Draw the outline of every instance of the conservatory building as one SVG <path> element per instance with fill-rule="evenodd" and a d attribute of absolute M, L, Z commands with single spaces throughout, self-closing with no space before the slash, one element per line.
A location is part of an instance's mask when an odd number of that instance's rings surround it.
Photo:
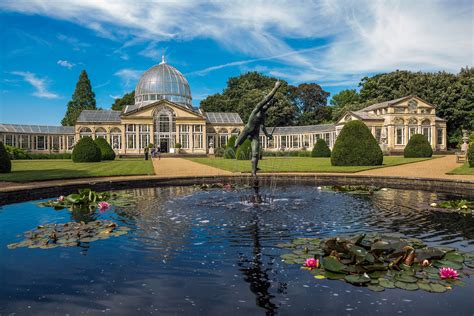
<path fill-rule="evenodd" d="M 225 146 L 229 138 L 240 133 L 245 125 L 237 113 L 205 112 L 192 106 L 191 90 L 186 79 L 178 70 L 167 63 L 163 59 L 161 63 L 152 67 L 143 74 L 135 88 L 135 104 L 125 106 L 122 111 L 106 110 L 83 110 L 79 116 L 74 127 L 6 124 L 0 123 L 0 140 L 9 145 L 40 153 L 70 152 L 77 141 L 82 137 L 103 138 L 107 140 L 119 156 L 134 156 L 143 154 L 145 148 L 152 144 L 164 153 L 176 153 L 179 147 L 179 154 L 214 154 L 214 148 Z M 340 131 L 345 123 L 351 120 L 362 120 L 370 129 L 384 151 L 395 152 L 403 150 L 412 134 L 419 133 L 426 135 L 434 150 L 446 150 L 446 122 L 435 115 L 435 107 L 414 96 L 408 96 L 403 98 L 375 104 L 359 111 L 348 112 L 335 124 L 329 124 L 267 128 L 274 136 L 272 141 L 261 135 L 262 148 L 266 150 L 298 150 L 312 148 L 318 139 L 322 138 L 332 148 Z"/>

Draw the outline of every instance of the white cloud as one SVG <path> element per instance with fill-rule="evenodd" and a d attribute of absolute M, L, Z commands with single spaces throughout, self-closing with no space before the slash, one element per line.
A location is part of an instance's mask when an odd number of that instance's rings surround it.
<path fill-rule="evenodd" d="M 36 74 L 29 72 L 17 71 L 13 71 L 12 74 L 22 77 L 24 81 L 25 81 L 34 87 L 36 90 L 32 95 L 42 98 L 53 99 L 58 98 L 60 97 L 56 94 L 47 90 L 47 78 L 38 78 Z"/>
<path fill-rule="evenodd" d="M 121 78 L 123 83 L 125 87 L 130 87 L 132 81 L 136 81 L 140 78 L 144 71 L 142 70 L 137 70 L 128 68 L 124 68 L 124 69 L 119 70 L 113 75 L 115 75 Z"/>
<path fill-rule="evenodd" d="M 66 60 L 58 60 L 57 63 L 59 65 L 66 68 L 70 69 L 74 67 L 76 65 Z"/>
<path fill-rule="evenodd" d="M 83 42 L 76 38 L 71 36 L 69 36 L 62 34 L 58 34 L 56 38 L 72 46 L 74 51 L 84 51 L 86 47 L 87 48 L 91 46 L 90 44 Z"/>
<path fill-rule="evenodd" d="M 94 30 L 98 35 L 126 43 L 119 51 L 142 42 L 186 41 L 198 38 L 212 39 L 226 49 L 248 57 L 241 61 L 231 61 L 227 64 L 211 66 L 195 74 L 202 75 L 227 67 L 233 67 L 270 59 L 280 66 L 272 70 L 283 78 L 294 81 L 311 80 L 324 81 L 335 85 L 345 83 L 366 74 L 397 69 L 458 71 L 461 66 L 473 64 L 473 8 L 471 0 L 445 1 L 433 0 L 406 0 L 396 1 L 344 0 L 298 1 L 296 6 L 294 1 L 255 1 L 251 0 L 206 2 L 191 0 L 157 2 L 151 1 L 94 1 L 72 0 L 65 6 L 57 6 L 56 1 L 31 0 L 27 1 L 2 1 L 0 7 L 4 10 L 32 14 L 38 14 L 73 22 Z M 297 51 L 293 43 L 301 40 L 319 41 L 328 45 L 322 50 Z M 160 54 L 155 47 L 141 53 L 156 59 Z M 62 39 L 75 45 L 76 49 L 84 49 L 77 41 Z"/>

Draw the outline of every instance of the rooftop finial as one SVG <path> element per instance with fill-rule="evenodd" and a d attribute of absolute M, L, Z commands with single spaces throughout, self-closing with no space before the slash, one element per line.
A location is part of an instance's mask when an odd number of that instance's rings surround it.
<path fill-rule="evenodd" d="M 166 63 L 165 58 L 164 54 L 163 56 L 162 54 L 162 59 L 161 64 L 162 64 Z"/>

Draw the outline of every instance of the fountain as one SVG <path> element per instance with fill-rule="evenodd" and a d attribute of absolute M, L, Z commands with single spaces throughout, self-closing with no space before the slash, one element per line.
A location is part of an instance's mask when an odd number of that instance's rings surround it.
<path fill-rule="evenodd" d="M 259 193 L 259 180 L 257 175 L 258 167 L 258 163 L 260 156 L 260 129 L 271 141 L 273 138 L 272 133 L 268 133 L 265 126 L 265 115 L 268 108 L 276 103 L 275 94 L 281 85 L 281 81 L 277 81 L 272 91 L 263 98 L 254 108 L 242 132 L 238 137 L 235 143 L 235 149 L 239 146 L 247 139 L 251 140 L 252 171 L 254 195 L 250 199 L 250 203 L 259 204 L 264 201 Z"/>

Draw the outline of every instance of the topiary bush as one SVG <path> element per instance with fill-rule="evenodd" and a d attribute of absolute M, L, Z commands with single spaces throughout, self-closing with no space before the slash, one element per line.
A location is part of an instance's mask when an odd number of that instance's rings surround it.
<path fill-rule="evenodd" d="M 470 168 L 474 168 L 474 143 L 472 143 L 468 148 L 467 154 L 467 158 L 469 165 Z"/>
<path fill-rule="evenodd" d="M 99 147 L 101 154 L 101 160 L 114 160 L 116 156 L 115 152 L 114 151 L 108 142 L 103 138 L 96 138 L 94 141 L 97 146 Z"/>
<path fill-rule="evenodd" d="M 251 158 L 251 141 L 250 139 L 246 139 L 237 149 L 236 154 L 236 159 L 239 160 L 250 160 Z"/>
<path fill-rule="evenodd" d="M 4 142 L 0 142 L 0 173 L 10 173 L 11 171 L 11 162 L 10 157 L 3 143 Z"/>
<path fill-rule="evenodd" d="M 236 157 L 236 153 L 235 148 L 234 148 L 237 137 L 237 136 L 234 135 L 229 138 L 226 146 L 224 151 L 223 158 L 226 159 L 235 159 Z"/>
<path fill-rule="evenodd" d="M 77 143 L 74 147 L 72 154 L 72 158 L 73 162 L 97 162 L 101 161 L 101 151 L 94 141 L 91 137 L 82 137 Z"/>
<path fill-rule="evenodd" d="M 335 166 L 366 166 L 381 165 L 383 162 L 383 153 L 376 140 L 371 133 L 369 129 L 362 121 L 355 120 L 346 123 L 337 138 L 331 155 L 331 164 Z"/>
<path fill-rule="evenodd" d="M 71 159 L 72 155 L 71 153 L 50 153 L 52 154 L 46 153 L 29 153 L 30 159 Z"/>
<path fill-rule="evenodd" d="M 220 147 L 216 148 L 215 147 L 214 153 L 215 157 L 223 157 L 225 150 L 224 148 Z"/>
<path fill-rule="evenodd" d="M 428 141 L 427 137 L 421 134 L 413 134 L 410 139 L 404 150 L 404 158 L 418 158 L 431 157 L 433 153 L 432 148 Z"/>
<path fill-rule="evenodd" d="M 331 151 L 324 139 L 320 139 L 322 138 L 318 139 L 312 150 L 311 155 L 311 157 L 331 157 Z"/>

